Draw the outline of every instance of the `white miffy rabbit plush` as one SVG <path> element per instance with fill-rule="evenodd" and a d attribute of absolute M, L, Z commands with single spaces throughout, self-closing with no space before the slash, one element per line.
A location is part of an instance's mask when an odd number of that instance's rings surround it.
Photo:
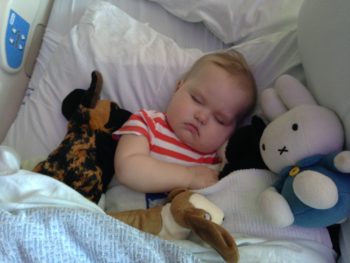
<path fill-rule="evenodd" d="M 259 204 L 264 218 L 273 225 L 283 227 L 293 224 L 308 227 L 325 227 L 345 219 L 350 213 L 350 151 L 342 151 L 344 140 L 344 134 L 342 124 L 334 112 L 322 106 L 318 105 L 309 92 L 297 79 L 288 75 L 283 75 L 276 80 L 274 87 L 265 90 L 261 95 L 261 107 L 264 114 L 270 122 L 264 131 L 260 141 L 260 149 L 263 160 L 270 170 L 280 175 L 274 185 L 262 192 L 259 198 Z"/>

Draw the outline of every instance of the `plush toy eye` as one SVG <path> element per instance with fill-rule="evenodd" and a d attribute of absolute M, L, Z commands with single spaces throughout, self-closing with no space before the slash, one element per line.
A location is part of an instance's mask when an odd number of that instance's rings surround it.
<path fill-rule="evenodd" d="M 298 129 L 298 124 L 296 123 L 295 122 L 292 126 L 292 130 L 295 131 L 299 130 Z"/>
<path fill-rule="evenodd" d="M 263 151 L 265 151 L 266 147 L 265 149 L 265 144 L 261 144 L 263 145 L 261 146 Z"/>
<path fill-rule="evenodd" d="M 212 218 L 210 214 L 209 213 L 205 213 L 204 216 L 205 219 L 211 221 Z"/>

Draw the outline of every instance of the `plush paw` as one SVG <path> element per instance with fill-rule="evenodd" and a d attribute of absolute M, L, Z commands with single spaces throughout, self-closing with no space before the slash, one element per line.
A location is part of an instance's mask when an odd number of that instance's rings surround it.
<path fill-rule="evenodd" d="M 278 193 L 275 188 L 271 187 L 261 193 L 259 197 L 259 205 L 263 216 L 266 221 L 271 224 L 275 226 L 282 227 L 286 227 L 290 225 L 294 222 L 294 217 L 291 210 L 289 205 L 283 196 Z"/>
<path fill-rule="evenodd" d="M 6 175 L 16 173 L 20 168 L 20 160 L 19 156 L 12 148 L 5 146 L 0 146 L 0 175 Z"/>
<path fill-rule="evenodd" d="M 327 209 L 333 207 L 338 201 L 338 192 L 336 184 L 328 177 L 318 172 L 309 170 L 308 171 L 304 171 L 297 175 L 293 183 L 293 189 L 297 197 L 306 205 L 316 209 Z"/>
<path fill-rule="evenodd" d="M 350 173 L 350 151 L 343 151 L 336 155 L 336 156 L 334 159 L 334 164 L 337 169 L 341 172 L 346 173 Z"/>

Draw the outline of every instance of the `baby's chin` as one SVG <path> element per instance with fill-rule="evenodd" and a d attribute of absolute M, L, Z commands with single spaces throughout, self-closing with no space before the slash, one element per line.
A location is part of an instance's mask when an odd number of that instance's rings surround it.
<path fill-rule="evenodd" d="M 196 142 L 188 143 L 185 142 L 186 144 L 194 150 L 200 153 L 205 154 L 211 154 L 218 151 L 222 146 L 223 145 L 206 145 L 204 141 L 204 143 L 197 141 Z"/>
<path fill-rule="evenodd" d="M 200 135 L 196 135 L 189 130 L 185 129 L 177 129 L 179 130 L 174 130 L 174 131 L 176 135 L 179 139 L 181 141 L 195 151 L 196 151 L 203 154 L 210 154 L 214 152 L 219 148 L 211 146 L 205 144 L 205 142 L 201 141 Z"/>
<path fill-rule="evenodd" d="M 180 140 L 186 144 L 188 146 L 195 151 L 199 152 L 203 154 L 209 154 L 214 152 L 218 149 L 217 148 L 211 147 L 206 146 L 208 145 L 204 145 L 199 141 L 192 140 L 188 138 L 181 138 L 180 136 Z"/>

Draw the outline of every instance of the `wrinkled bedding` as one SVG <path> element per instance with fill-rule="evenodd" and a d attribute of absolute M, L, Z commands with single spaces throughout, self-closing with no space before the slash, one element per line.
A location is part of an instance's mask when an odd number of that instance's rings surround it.
<path fill-rule="evenodd" d="M 2 235 L 0 246 L 0 257 L 3 262 L 158 262 L 201 262 L 187 250 L 180 247 L 173 243 L 164 241 L 149 235 L 140 232 L 108 216 L 98 213 L 89 211 L 85 209 L 55 208 L 46 207 L 21 210 L 12 213 L 0 210 L 1 231 Z"/>
<path fill-rule="evenodd" d="M 103 210 L 63 184 L 48 177 L 21 170 L 12 176 L 0 176 L 0 262 L 172 262 L 223 262 L 215 251 L 197 242 L 196 236 L 189 240 L 169 242 L 133 229 L 106 215 Z M 255 66 L 255 75 L 262 88 L 284 71 L 294 71 L 302 61 L 310 87 L 322 104 L 333 106 L 344 121 L 346 131 L 350 130 L 346 124 L 348 109 L 342 101 L 347 99 L 348 74 L 342 74 L 347 66 L 333 66 L 330 71 L 329 65 L 347 65 L 349 60 L 347 54 L 348 46 L 343 45 L 349 37 L 347 28 L 349 4 L 340 1 L 330 2 L 307 1 L 308 13 L 305 7 L 297 30 L 294 18 L 298 6 L 302 1 L 289 2 L 296 7 L 287 11 L 294 12 L 291 24 L 282 22 L 267 30 L 248 18 L 265 18 L 251 12 L 237 12 L 238 18 L 244 18 L 233 23 L 219 12 L 212 8 L 201 10 L 198 5 L 193 9 L 189 8 L 190 1 L 149 0 L 152 4 L 158 3 L 171 13 L 186 21 L 195 22 L 193 28 L 186 23 L 186 29 L 194 36 L 208 36 L 208 31 L 195 32 L 194 27 L 201 28 L 201 22 L 226 43 L 241 44 L 233 46 L 247 55 L 247 59 Z M 264 172 L 258 171 L 248 173 L 240 171 L 230 175 L 218 184 L 200 192 L 222 207 L 227 216 L 223 226 L 233 234 L 239 247 L 241 262 L 325 262 L 335 262 L 335 256 L 325 230 L 307 231 L 300 229 L 273 229 L 262 222 L 255 205 L 258 192 L 272 182 L 272 177 Z M 72 13 L 64 22 L 61 16 L 56 16 L 57 21 L 52 19 L 44 40 L 44 47 L 41 51 L 29 91 L 37 87 L 42 75 L 48 68 L 46 63 L 69 28 L 77 23 L 85 9 L 85 0 L 55 1 L 59 8 L 64 2 L 66 8 L 63 13 Z M 22 157 L 29 158 L 45 155 L 39 150 L 42 144 L 46 153 L 52 149 L 47 146 L 51 133 L 40 123 L 47 123 L 36 119 L 40 114 L 33 112 L 20 118 L 25 128 L 18 124 L 18 134 L 9 133 L 17 144 L 16 150 L 26 147 L 27 156 L 20 152 Z M 348 220 L 342 227 L 340 238 L 342 257 L 339 262 L 346 263 L 348 259 L 350 225 Z M 283 19 L 287 18 L 286 14 L 261 3 L 269 2 L 276 7 L 275 1 L 256 1 L 256 13 L 267 14 L 266 18 L 271 18 L 270 12 L 274 12 Z M 209 39 L 209 43 L 202 41 L 203 37 L 198 37 L 206 48 L 202 51 L 212 50 L 219 42 L 219 48 L 231 46 L 223 43 L 216 38 Z M 229 15 L 243 9 L 233 5 L 249 6 L 249 1 L 223 1 L 231 4 L 235 9 L 222 9 Z M 34 133 L 28 132 L 28 128 L 32 124 L 44 132 L 39 141 L 33 139 Z M 52 96 L 45 96 L 50 99 L 50 103 L 34 101 L 33 106 L 35 110 L 42 104 L 48 107 L 61 106 L 51 103 Z M 184 36 L 180 42 L 182 48 L 192 47 L 192 43 Z M 136 7 L 138 3 L 149 1 L 109 0 L 115 3 L 132 3 Z M 175 17 L 171 17 L 174 36 L 182 24 L 175 23 Z M 152 21 L 158 23 L 159 17 L 155 15 L 157 11 L 152 10 Z M 65 132 L 65 126 L 53 127 L 55 131 Z M 326 18 L 332 15 L 337 18 L 330 23 Z M 188 6 L 183 9 L 174 9 L 175 5 L 181 7 L 182 3 Z M 332 87 L 334 96 L 329 97 L 328 87 Z M 226 27 L 239 30 L 228 34 Z M 217 1 L 206 0 L 201 3 L 210 2 L 217 6 Z M 243 27 L 233 27 L 231 25 L 238 25 L 241 20 Z M 325 41 L 330 45 L 314 45 Z M 110 190 L 109 198 L 114 198 L 114 192 Z M 139 8 L 128 8 L 132 11 L 139 12 Z M 159 30 L 167 28 L 159 23 Z M 175 53 L 171 53 L 176 59 L 180 57 Z M 336 54 L 326 50 L 337 50 Z M 169 75 L 173 76 L 175 71 L 171 70 Z M 55 140 L 60 140 L 61 136 L 55 136 Z M 54 85 L 53 92 L 59 92 Z M 240 38 L 225 39 L 232 36 Z M 47 118 L 50 122 L 57 119 Z M 219 19 L 210 19 L 219 15 Z M 279 28 L 286 26 L 286 31 Z M 135 197 L 135 204 L 140 200 Z M 115 204 L 108 202 L 113 208 Z M 255 26 L 260 26 L 257 31 Z"/>
<path fill-rule="evenodd" d="M 222 258 L 212 249 L 198 241 L 195 236 L 183 241 L 166 241 L 146 233 L 141 232 L 124 224 L 106 215 L 102 209 L 62 183 L 49 177 L 24 170 L 21 170 L 12 175 L 0 176 L 0 232 L 3 236 L 0 240 L 0 258 L 5 262 L 59 262 L 186 262 L 222 262 Z M 321 263 L 334 262 L 334 255 L 331 249 L 325 245 L 312 239 L 292 238 L 277 238 L 257 236 L 251 234 L 233 233 L 239 247 L 241 262 L 280 262 L 317 262 Z M 206 194 L 209 198 L 213 197 L 213 189 L 208 189 Z M 253 174 L 252 178 L 258 175 L 264 176 L 262 172 Z M 229 223 L 225 227 L 230 227 Z"/>
<path fill-rule="evenodd" d="M 0 244 L 0 256 L 1 262 L 158 262 L 201 262 L 190 251 L 176 244 L 139 231 L 106 215 L 98 206 L 85 199 L 81 195 L 60 182 L 49 177 L 22 170 L 15 174 L 0 177 L 0 190 L 2 194 L 0 198 L 0 231 L 1 235 Z"/>

